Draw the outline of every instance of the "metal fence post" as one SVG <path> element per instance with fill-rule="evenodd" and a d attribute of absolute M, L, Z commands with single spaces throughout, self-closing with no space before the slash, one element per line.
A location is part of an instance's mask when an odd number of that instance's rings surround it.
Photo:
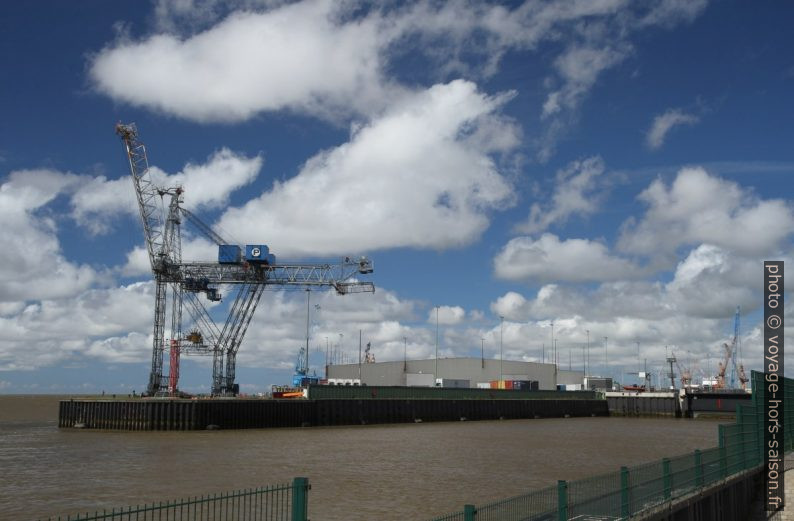
<path fill-rule="evenodd" d="M 564 480 L 558 480 L 558 484 L 557 488 L 558 494 L 558 521 L 568 521 L 568 512 L 567 489 L 567 482 Z"/>
<path fill-rule="evenodd" d="M 464 521 L 475 521 L 476 517 L 476 509 L 474 505 L 468 504 L 464 506 Z"/>
<path fill-rule="evenodd" d="M 695 480 L 696 487 L 700 487 L 704 486 L 704 478 L 702 462 L 702 454 L 699 449 L 695 449 L 694 454 Z"/>
<path fill-rule="evenodd" d="M 629 479 L 629 468 L 623 465 L 620 470 L 621 476 L 621 517 L 627 519 L 630 517 L 630 502 Z"/>
<path fill-rule="evenodd" d="M 746 422 L 744 418 L 744 411 L 741 405 L 737 404 L 736 407 L 736 416 L 737 420 L 736 422 L 739 427 L 739 444 L 741 455 L 741 470 L 745 470 L 749 467 L 747 459 L 747 452 L 745 432 Z"/>
<path fill-rule="evenodd" d="M 672 495 L 672 480 L 670 462 L 669 458 L 663 458 L 662 462 L 663 464 L 663 477 L 664 499 L 670 499 Z"/>
<path fill-rule="evenodd" d="M 291 521 L 308 521 L 308 491 L 309 489 L 308 478 L 300 477 L 293 479 L 292 494 L 292 514 Z"/>
<path fill-rule="evenodd" d="M 727 453 L 726 440 L 725 425 L 721 424 L 718 427 L 719 448 L 720 460 L 720 475 L 722 479 L 726 479 L 728 475 L 727 460 Z"/>

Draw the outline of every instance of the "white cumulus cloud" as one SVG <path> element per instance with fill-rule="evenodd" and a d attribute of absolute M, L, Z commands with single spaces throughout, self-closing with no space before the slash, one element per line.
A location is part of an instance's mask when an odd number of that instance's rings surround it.
<path fill-rule="evenodd" d="M 0 301 L 20 301 L 67 296 L 86 289 L 103 277 L 90 266 L 75 264 L 64 257 L 57 234 L 57 223 L 45 207 L 60 195 L 68 193 L 82 180 L 81 176 L 66 174 L 52 170 L 19 170 L 11 173 L 8 178 L 0 187 L 0 241 Z"/>
<path fill-rule="evenodd" d="M 149 173 L 154 186 L 162 188 L 182 187 L 184 191 L 184 206 L 191 209 L 217 208 L 227 203 L 231 193 L 252 182 L 257 176 L 262 168 L 263 160 L 261 156 L 249 157 L 233 152 L 226 148 L 222 148 L 209 156 L 206 162 L 201 164 L 187 163 L 180 172 L 169 174 L 155 166 L 150 166 Z M 102 176 L 87 179 L 80 190 L 75 191 L 71 198 L 72 216 L 76 221 L 93 233 L 107 233 L 111 226 L 110 218 L 121 213 L 137 216 L 138 208 L 133 183 L 130 174 L 116 179 L 108 179 Z"/>
<path fill-rule="evenodd" d="M 244 11 L 233 13 L 209 29 L 184 38 L 169 33 L 160 33 L 137 42 L 122 40 L 102 50 L 91 60 L 90 75 L 97 89 L 115 99 L 197 121 L 243 121 L 262 111 L 290 109 L 317 113 L 368 111 L 372 105 L 381 106 L 387 87 L 381 77 L 379 53 L 379 25 L 372 18 L 344 21 L 344 8 L 337 8 L 336 2 L 321 0 L 291 3 L 263 12 Z M 136 70 L 145 70 L 147 74 L 129 74 Z"/>
<path fill-rule="evenodd" d="M 555 234 L 545 233 L 537 240 L 527 237 L 518 237 L 509 241 L 496 256 L 494 260 L 494 269 L 497 277 L 509 280 L 543 282 L 578 282 L 619 280 L 636 278 L 640 273 L 640 269 L 628 260 L 612 255 L 604 244 L 586 239 L 572 239 L 560 240 Z"/>
<path fill-rule="evenodd" d="M 566 168 L 557 172 L 555 189 L 550 202 L 546 204 L 534 203 L 531 207 L 528 220 L 516 226 L 517 231 L 530 234 L 544 231 L 553 224 L 558 223 L 564 224 L 570 216 L 577 215 L 586 216 L 595 212 L 602 197 L 598 190 L 598 182 L 605 170 L 604 161 L 599 157 L 592 157 L 584 160 L 571 162 Z"/>
<path fill-rule="evenodd" d="M 643 217 L 638 220 L 631 219 L 625 223 L 618 245 L 622 251 L 650 256 L 662 262 L 670 262 L 677 248 L 684 245 L 710 244 L 738 253 L 751 256 L 774 253 L 794 231 L 794 212 L 787 201 L 780 199 L 763 199 L 735 183 L 710 174 L 702 168 L 683 168 L 669 186 L 660 179 L 653 182 L 638 198 L 649 206 Z"/>
<path fill-rule="evenodd" d="M 433 308 L 428 312 L 427 323 L 435 324 L 437 320 L 439 325 L 455 325 L 461 323 L 465 317 L 465 310 L 459 306 L 438 306 L 438 308 Z"/>
<path fill-rule="evenodd" d="M 489 224 L 488 211 L 512 205 L 514 201 L 510 185 L 491 158 L 493 143 L 516 142 L 518 131 L 512 123 L 496 113 L 510 95 L 484 96 L 471 82 L 456 81 L 443 85 L 437 85 L 398 104 L 370 124 L 359 129 L 348 143 L 323 152 L 309 159 L 297 176 L 283 183 L 276 183 L 273 188 L 240 208 L 228 210 L 219 221 L 221 228 L 232 230 L 247 241 L 266 239 L 277 255 L 338 254 L 404 246 L 432 249 L 441 249 L 465 245 L 477 239 Z M 492 135 L 496 139 L 484 139 L 483 132 Z"/>

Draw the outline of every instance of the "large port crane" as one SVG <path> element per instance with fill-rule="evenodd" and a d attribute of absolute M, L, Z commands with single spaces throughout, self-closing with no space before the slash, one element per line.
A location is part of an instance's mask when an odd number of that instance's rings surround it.
<path fill-rule="evenodd" d="M 232 244 L 182 205 L 184 191 L 182 187 L 157 187 L 151 179 L 145 146 L 139 139 L 136 125 L 118 123 L 115 128 L 125 146 L 143 227 L 145 242 L 155 282 L 155 305 L 151 369 L 147 391 L 148 395 L 177 394 L 180 356 L 193 354 L 213 356 L 212 395 L 236 395 L 238 390 L 235 380 L 237 353 L 266 285 L 288 287 L 332 287 L 340 294 L 375 292 L 373 283 L 355 280 L 356 275 L 373 273 L 373 263 L 364 256 L 354 260 L 349 257 L 336 264 L 278 264 L 275 257 L 264 244 L 240 246 Z M 218 262 L 183 262 L 181 248 L 183 218 L 218 246 Z M 221 287 L 227 288 L 233 295 L 225 321 L 219 326 L 198 297 L 201 292 L 211 302 L 222 301 Z M 183 336 L 183 308 L 193 320 L 191 330 Z M 167 348 L 170 356 L 168 376 L 163 373 L 163 356 Z M 170 309 L 171 322 L 170 338 L 166 340 L 166 318 Z M 163 209 L 168 196 L 168 208 Z"/>
<path fill-rule="evenodd" d="M 736 378 L 738 373 L 739 380 L 742 389 L 746 389 L 746 384 L 749 380 L 746 374 L 742 363 L 739 359 L 739 348 L 740 340 L 739 336 L 740 318 L 740 307 L 737 305 L 734 321 L 734 332 L 731 344 L 723 343 L 724 355 L 724 359 L 719 364 L 719 371 L 716 379 L 717 383 L 716 388 L 724 388 L 728 387 L 725 380 L 728 367 L 731 368 L 729 389 L 736 389 Z"/>

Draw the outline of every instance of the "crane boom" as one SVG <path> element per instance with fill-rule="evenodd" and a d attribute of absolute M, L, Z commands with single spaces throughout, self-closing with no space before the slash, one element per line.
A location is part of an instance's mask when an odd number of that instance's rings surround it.
<path fill-rule="evenodd" d="M 162 231 L 163 224 L 162 216 L 156 203 L 158 198 L 163 194 L 153 185 L 149 171 L 148 160 L 145 147 L 138 139 L 137 129 L 134 123 L 127 125 L 118 122 L 115 128 L 116 133 L 121 137 L 125 145 L 138 203 L 144 233 L 144 237 L 152 269 L 156 271 L 158 266 L 157 257 L 163 248 Z"/>

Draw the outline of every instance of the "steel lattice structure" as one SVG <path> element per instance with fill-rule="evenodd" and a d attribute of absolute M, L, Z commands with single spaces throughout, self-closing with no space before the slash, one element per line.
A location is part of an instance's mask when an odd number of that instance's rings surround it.
<path fill-rule="evenodd" d="M 115 129 L 125 146 L 142 222 L 146 246 L 155 282 L 155 302 L 151 370 L 147 391 L 149 395 L 177 393 L 180 355 L 213 355 L 212 394 L 217 395 L 236 395 L 235 377 L 237 353 L 266 286 L 271 285 L 286 287 L 332 287 L 340 294 L 374 292 L 374 284 L 355 280 L 356 275 L 373 273 L 373 263 L 365 257 L 353 260 L 348 257 L 338 264 L 276 264 L 272 255 L 269 262 L 250 262 L 241 259 L 236 262 L 182 262 L 181 247 L 183 218 L 202 234 L 220 246 L 230 245 L 218 233 L 181 205 L 183 201 L 183 187 L 160 188 L 154 185 L 151 179 L 145 145 L 139 141 L 136 125 L 118 123 Z M 198 296 L 202 292 L 209 301 L 221 301 L 220 288 L 230 289 L 233 297 L 225 323 L 218 325 Z M 183 334 L 183 309 L 191 317 L 192 327 L 188 335 Z M 167 348 L 170 356 L 170 374 L 164 375 L 163 358 Z M 171 320 L 170 338 L 166 339 L 165 321 L 170 309 Z M 167 212 L 163 208 L 167 196 L 168 202 Z"/>

